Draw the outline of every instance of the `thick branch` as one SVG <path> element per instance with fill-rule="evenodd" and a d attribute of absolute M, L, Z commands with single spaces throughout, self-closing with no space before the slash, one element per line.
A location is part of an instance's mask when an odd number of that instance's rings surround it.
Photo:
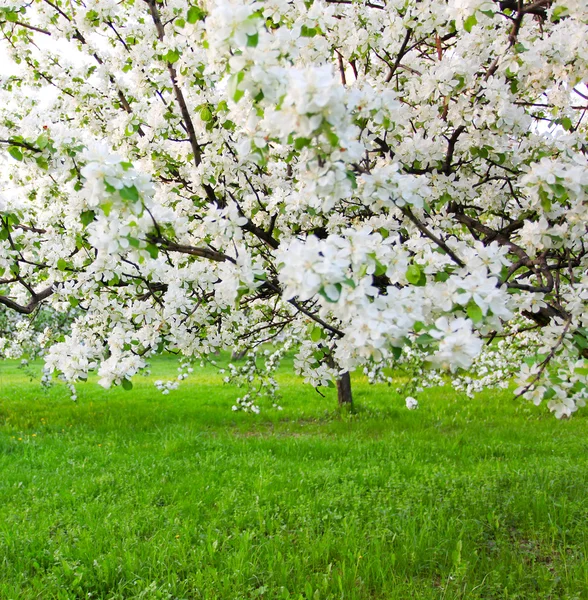
<path fill-rule="evenodd" d="M 235 259 L 225 254 L 211 249 L 178 244 L 167 240 L 159 239 L 153 239 L 153 243 L 159 243 L 163 250 L 181 253 L 208 259 L 217 262 L 223 262 L 227 261 L 236 264 Z"/>
<path fill-rule="evenodd" d="M 0 303 L 22 314 L 31 314 L 41 302 L 53 294 L 54 290 L 53 283 L 50 286 L 39 292 L 34 293 L 30 302 L 26 305 L 21 305 L 7 297 L 0 295 Z"/>
<path fill-rule="evenodd" d="M 448 146 L 445 159 L 443 171 L 448 176 L 451 172 L 451 165 L 453 157 L 455 150 L 455 146 L 460 135 L 465 131 L 465 126 L 460 124 L 455 130 L 451 136 L 448 140 Z"/>

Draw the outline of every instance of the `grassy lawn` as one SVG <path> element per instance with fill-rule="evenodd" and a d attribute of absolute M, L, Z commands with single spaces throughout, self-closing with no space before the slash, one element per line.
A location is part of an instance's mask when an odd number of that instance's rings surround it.
<path fill-rule="evenodd" d="M 588 418 L 582 414 L 563 422 L 507 394 L 491 392 L 470 401 L 443 387 L 422 397 L 418 411 L 407 411 L 401 398 L 386 386 L 370 387 L 358 376 L 353 382 L 359 414 L 339 417 L 332 392 L 324 399 L 285 370 L 280 373 L 284 411 L 269 409 L 258 415 L 234 414 L 230 408 L 237 394 L 212 369 L 202 369 L 169 396 L 160 395 L 152 381 L 174 373 L 175 363 L 164 358 L 155 363 L 151 377 L 137 378 L 133 391 L 103 390 L 92 382 L 79 386 L 78 402 L 74 404 L 61 384 L 45 392 L 11 362 L 0 362 L 0 600 L 55 599 L 318 599 L 503 598 L 588 599 Z"/>

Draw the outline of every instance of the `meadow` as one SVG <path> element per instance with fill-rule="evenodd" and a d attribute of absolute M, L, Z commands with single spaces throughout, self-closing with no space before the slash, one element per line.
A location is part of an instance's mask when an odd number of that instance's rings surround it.
<path fill-rule="evenodd" d="M 136 378 L 133 390 L 102 390 L 93 380 L 80 386 L 75 404 L 62 384 L 45 391 L 12 361 L 0 362 L 0 600 L 145 599 L 391 600 L 396 599 L 588 599 L 588 417 L 581 413 L 566 421 L 558 421 L 544 410 L 515 399 L 510 391 L 488 392 L 470 400 L 445 387 L 422 394 L 418 410 L 406 410 L 402 397 L 386 386 L 370 386 L 359 375 L 353 379 L 357 413 L 339 414 L 332 390 L 323 398 L 284 368 L 279 374 L 283 411 L 269 408 L 256 415 L 231 412 L 237 390 L 222 383 L 222 377 L 209 367 L 198 370 L 174 392 L 164 396 L 154 388 L 153 380 L 174 375 L 176 363 L 165 357 L 156 361 L 151 376 Z"/>

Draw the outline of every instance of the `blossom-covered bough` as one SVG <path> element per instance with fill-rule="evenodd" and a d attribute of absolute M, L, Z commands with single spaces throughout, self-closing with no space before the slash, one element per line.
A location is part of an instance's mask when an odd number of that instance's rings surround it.
<path fill-rule="evenodd" d="M 421 387 L 449 380 L 467 394 L 520 377 L 517 393 L 539 405 L 544 399 L 559 418 L 584 405 L 588 371 L 588 261 L 586 240 L 588 217 L 588 9 L 584 0 L 533 1 L 440 0 L 85 0 L 2 0 L 0 5 L 3 63 L 0 111 L 0 302 L 5 309 L 32 315 L 42 303 L 58 311 L 79 310 L 70 333 L 49 348 L 46 364 L 72 383 L 97 368 L 102 385 L 128 384 L 154 353 L 167 350 L 189 357 L 206 357 L 224 348 L 249 348 L 247 368 L 232 367 L 227 378 L 251 383 L 266 372 L 263 393 L 275 394 L 271 373 L 287 350 L 295 351 L 294 367 L 315 387 L 338 381 L 341 401 L 351 399 L 348 372 L 361 367 L 372 381 L 390 381 L 391 367 L 408 371 L 414 383 L 409 400 Z M 257 408 L 248 395 L 238 406 Z"/>

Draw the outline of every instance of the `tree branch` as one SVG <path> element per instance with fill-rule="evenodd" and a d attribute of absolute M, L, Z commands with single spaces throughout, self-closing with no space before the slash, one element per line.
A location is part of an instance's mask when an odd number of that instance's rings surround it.
<path fill-rule="evenodd" d="M 173 64 L 168 62 L 167 66 L 175 96 L 182 115 L 182 117 L 190 142 L 194 156 L 194 162 L 197 167 L 202 163 L 202 150 L 197 140 L 193 123 L 183 93 L 177 83 L 177 72 Z M 149 7 L 152 18 L 157 31 L 158 39 L 163 42 L 165 35 L 164 27 L 161 21 L 161 17 L 156 5 L 155 0 L 144 0 Z"/>
<path fill-rule="evenodd" d="M 26 305 L 21 305 L 7 297 L 0 295 L 0 303 L 12 309 L 21 314 L 31 314 L 41 302 L 50 296 L 54 293 L 54 286 L 52 283 L 50 286 L 39 292 L 35 292 L 32 296 L 31 301 Z"/>

